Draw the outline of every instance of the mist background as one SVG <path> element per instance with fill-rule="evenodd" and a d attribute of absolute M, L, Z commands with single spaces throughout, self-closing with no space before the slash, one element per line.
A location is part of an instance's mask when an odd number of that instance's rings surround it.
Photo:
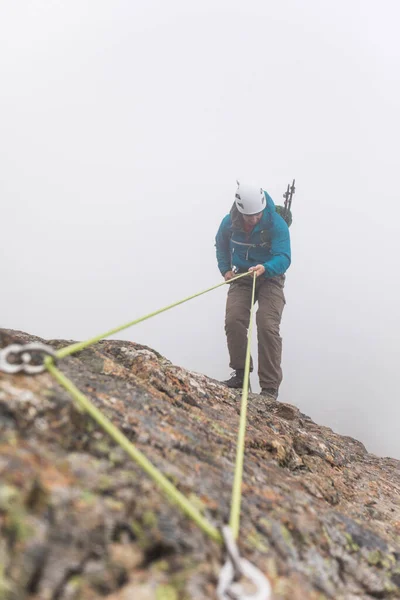
<path fill-rule="evenodd" d="M 293 201 L 292 264 L 287 274 L 286 305 L 282 322 L 284 379 L 279 400 L 295 404 L 316 421 L 362 441 L 371 452 L 400 458 L 399 417 L 399 233 L 400 43 L 398 34 L 399 2 L 366 0 L 182 1 L 74 0 L 67 2 L 5 0 L 0 6 L 0 124 L 1 270 L 0 325 L 48 338 L 85 339 L 220 282 L 213 243 L 218 226 L 232 204 L 237 179 L 264 187 L 278 205 L 289 182 L 295 177 L 297 190 Z M 178 365 L 223 380 L 230 375 L 224 328 L 226 287 L 218 290 L 115 336 L 150 345 Z M 259 389 L 256 375 L 252 374 L 253 389 Z"/>

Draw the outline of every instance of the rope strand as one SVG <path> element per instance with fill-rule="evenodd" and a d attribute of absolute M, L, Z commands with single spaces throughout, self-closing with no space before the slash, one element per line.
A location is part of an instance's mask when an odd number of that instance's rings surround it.
<path fill-rule="evenodd" d="M 52 359 L 46 359 L 46 366 L 51 375 L 67 390 L 77 403 L 80 408 L 87 412 L 110 437 L 125 450 L 125 451 L 153 480 L 172 502 L 180 507 L 182 511 L 194 521 L 204 533 L 217 542 L 222 543 L 223 541 L 221 534 L 173 484 L 162 474 L 160 470 L 151 463 L 126 437 L 62 372 L 57 369 L 52 362 Z"/>
<path fill-rule="evenodd" d="M 231 279 L 218 284 L 207 289 L 176 302 L 139 318 L 94 337 L 86 341 L 72 344 L 61 349 L 56 352 L 56 358 L 61 359 L 80 351 L 98 342 L 105 338 L 153 317 L 172 308 L 189 301 L 190 300 L 205 294 L 224 285 L 230 284 L 230 283 L 243 277 L 248 276 L 251 272 L 246 272 Z"/>
<path fill-rule="evenodd" d="M 245 437 L 247 417 L 248 394 L 250 373 L 251 347 L 252 320 L 255 297 L 256 274 L 254 274 L 253 280 L 249 327 L 246 354 L 243 386 L 241 403 L 240 422 L 238 435 L 236 459 L 234 480 L 232 494 L 230 520 L 230 526 L 235 540 L 238 536 L 239 530 L 242 490 L 243 470 L 245 442 Z"/>
<path fill-rule="evenodd" d="M 123 448 L 128 455 L 147 473 L 172 502 L 180 507 L 182 511 L 194 521 L 205 534 L 218 543 L 223 543 L 223 538 L 219 530 L 209 522 L 187 498 L 137 449 L 115 425 L 55 366 L 52 358 L 48 357 L 45 360 L 45 365 L 50 374 L 67 390 L 76 402 L 79 408 L 87 412 L 112 439 Z M 250 370 L 252 320 L 255 297 L 256 276 L 253 272 L 253 281 L 249 328 L 247 344 L 239 426 L 230 517 L 230 525 L 234 538 L 238 537 L 239 530 L 242 488 L 248 397 Z M 179 301 L 86 341 L 70 345 L 56 352 L 57 359 L 63 358 L 84 349 L 104 338 L 159 314 L 176 306 L 240 278 L 252 274 L 250 271 Z"/>

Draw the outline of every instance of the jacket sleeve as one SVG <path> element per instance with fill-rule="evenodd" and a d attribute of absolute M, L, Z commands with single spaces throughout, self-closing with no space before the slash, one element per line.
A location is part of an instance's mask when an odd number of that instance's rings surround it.
<path fill-rule="evenodd" d="M 216 254 L 217 259 L 218 267 L 222 275 L 231 270 L 230 245 L 230 238 L 231 234 L 230 225 L 230 217 L 228 214 L 222 221 L 217 233 L 215 240 Z"/>
<path fill-rule="evenodd" d="M 272 277 L 284 274 L 291 264 L 291 255 L 290 236 L 288 227 L 285 221 L 275 210 L 271 215 L 272 220 L 271 237 L 271 248 L 270 252 L 272 256 L 267 262 L 262 265 L 265 267 L 265 277 Z"/>

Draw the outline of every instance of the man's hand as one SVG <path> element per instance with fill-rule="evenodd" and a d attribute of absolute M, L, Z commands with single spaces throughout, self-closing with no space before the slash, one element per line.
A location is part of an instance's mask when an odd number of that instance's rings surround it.
<path fill-rule="evenodd" d="M 224 277 L 225 281 L 227 281 L 233 278 L 234 277 L 234 273 L 231 271 L 229 271 L 225 273 Z"/>
<path fill-rule="evenodd" d="M 249 270 L 251 272 L 255 272 L 257 277 L 265 273 L 265 267 L 261 264 L 260 264 L 253 267 L 250 267 Z"/>

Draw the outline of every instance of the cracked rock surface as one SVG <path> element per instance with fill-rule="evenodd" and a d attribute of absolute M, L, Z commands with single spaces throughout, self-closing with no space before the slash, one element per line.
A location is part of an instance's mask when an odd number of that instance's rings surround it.
<path fill-rule="evenodd" d="M 69 396 L 48 373 L 33 376 L 0 374 L 0 600 L 213 600 L 223 557 L 221 549 L 165 499 L 155 485 L 88 416 L 78 410 Z M 250 394 L 239 545 L 241 554 L 256 565 L 270 578 L 274 600 L 363 600 L 400 598 L 400 461 L 370 455 L 361 443 L 317 424 L 293 406 Z M 228 521 L 241 396 L 208 377 L 179 368 L 152 349 L 126 341 L 105 340 L 60 362 L 59 367 L 123 433 L 216 525 Z M 21 332 L 0 329 L 0 346 L 43 340 Z M 56 349 L 67 345 L 67 341 L 46 341 Z"/>

